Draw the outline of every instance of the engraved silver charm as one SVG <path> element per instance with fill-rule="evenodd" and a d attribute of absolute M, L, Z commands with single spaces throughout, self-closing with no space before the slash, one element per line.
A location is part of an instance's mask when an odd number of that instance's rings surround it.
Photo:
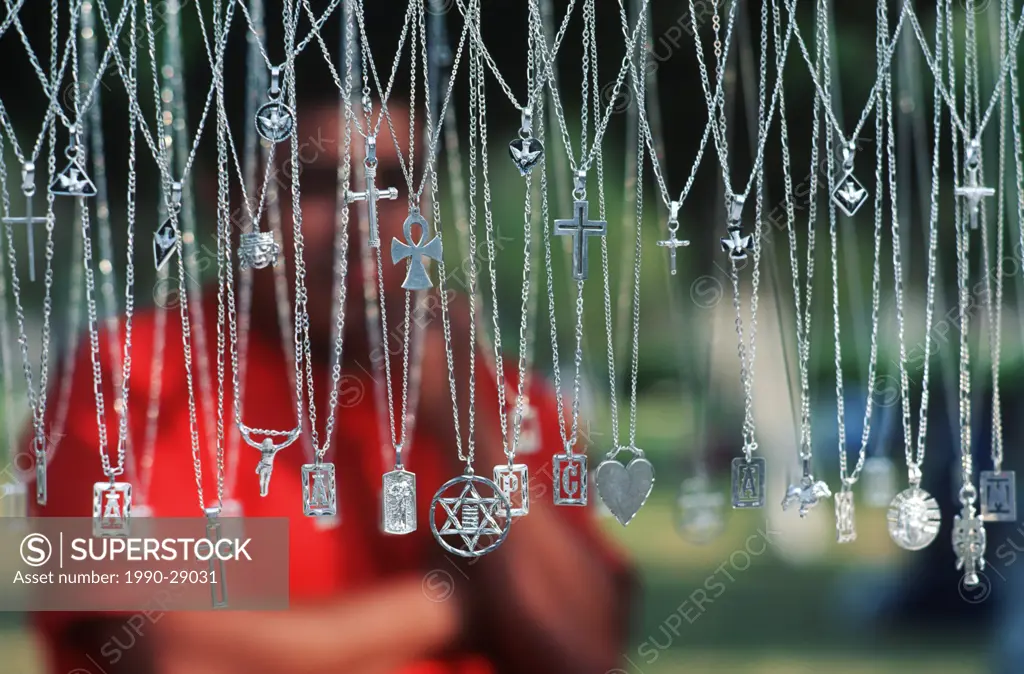
<path fill-rule="evenodd" d="M 702 477 L 695 477 L 683 481 L 677 500 L 677 530 L 682 537 L 689 542 L 700 545 L 708 544 L 717 538 L 724 531 L 726 522 L 724 512 L 726 499 L 724 494 L 711 488 L 708 480 Z"/>
<path fill-rule="evenodd" d="M 223 609 L 228 607 L 228 597 L 226 585 L 225 562 L 218 554 L 212 554 L 208 561 L 209 567 L 212 607 L 216 609 Z M 221 511 L 220 507 L 210 507 L 205 509 L 206 519 L 206 537 L 214 551 L 221 550 L 223 556 L 225 547 L 222 543 L 223 539 L 222 523 L 220 519 Z"/>
<path fill-rule="evenodd" d="M 132 505 L 132 488 L 130 483 L 111 481 L 94 483 L 93 494 L 93 535 L 98 537 L 119 536 L 128 536 L 130 532 L 130 525 Z"/>
<path fill-rule="evenodd" d="M 529 511 L 529 497 L 528 466 L 524 464 L 504 464 L 496 466 L 493 471 L 494 481 L 510 503 L 510 514 L 514 517 L 525 516 Z"/>
<path fill-rule="evenodd" d="M 409 258 L 407 275 L 401 287 L 409 290 L 425 290 L 433 287 L 423 261 L 424 257 L 438 261 L 442 260 L 442 248 L 440 236 L 436 236 L 428 242 L 429 232 L 429 225 L 417 207 L 411 207 L 408 216 L 403 224 L 403 232 L 408 244 L 393 238 L 391 252 L 392 261 L 394 265 L 403 260 Z M 412 228 L 414 224 L 420 225 L 421 230 L 419 240 L 413 241 Z"/>
<path fill-rule="evenodd" d="M 915 551 L 928 546 L 937 536 L 941 522 L 941 514 L 937 501 L 927 492 L 915 485 L 897 494 L 890 505 L 887 515 L 889 535 L 900 548 Z"/>
<path fill-rule="evenodd" d="M 972 140 L 966 151 L 965 159 L 966 185 L 957 186 L 954 191 L 956 196 L 964 199 L 969 217 L 969 223 L 972 230 L 978 230 L 979 218 L 983 199 L 993 197 L 996 189 L 980 185 L 981 151 L 979 140 Z"/>
<path fill-rule="evenodd" d="M 843 157 L 842 174 L 831 195 L 834 203 L 848 217 L 853 217 L 868 199 L 868 192 L 853 174 L 854 159 L 856 147 L 853 143 L 842 148 Z"/>
<path fill-rule="evenodd" d="M 281 100 L 283 92 L 280 87 L 280 67 L 272 67 L 270 87 L 268 91 L 268 101 L 259 108 L 255 116 L 255 123 L 258 134 L 264 139 L 272 143 L 279 143 L 289 138 L 294 130 L 295 122 L 295 113 Z"/>
<path fill-rule="evenodd" d="M 595 480 L 599 497 L 623 526 L 628 525 L 646 501 L 652 491 L 654 482 L 654 472 L 653 465 L 647 461 L 639 450 L 631 449 L 634 453 L 634 458 L 625 466 L 613 459 L 604 460 L 597 468 Z"/>
<path fill-rule="evenodd" d="M 979 475 L 980 497 L 980 520 L 990 522 L 1012 522 L 1017 520 L 1015 477 L 1014 471 L 981 471 Z"/>
<path fill-rule="evenodd" d="M 48 217 L 34 216 L 33 199 L 36 191 L 35 182 L 35 167 L 33 163 L 28 162 L 22 165 L 22 192 L 25 198 L 25 214 L 21 217 L 4 216 L 1 221 L 7 224 L 19 224 L 26 225 L 27 246 L 28 252 L 29 280 L 34 283 L 36 278 L 35 261 L 34 225 L 48 223 Z"/>
<path fill-rule="evenodd" d="M 815 507 L 821 500 L 833 496 L 826 482 L 816 480 L 810 470 L 810 462 L 807 458 L 803 461 L 803 473 L 799 484 L 790 485 L 782 502 L 782 509 L 786 510 L 795 505 L 799 504 L 799 517 L 805 517 L 811 508 Z"/>
<path fill-rule="evenodd" d="M 337 512 L 335 467 L 333 463 L 318 463 L 304 464 L 301 469 L 304 514 L 311 517 L 332 516 Z"/>
<path fill-rule="evenodd" d="M 731 467 L 731 480 L 732 502 L 733 508 L 762 508 L 765 503 L 766 460 L 762 457 L 752 457 L 749 461 L 744 457 L 737 457 L 732 460 Z"/>
<path fill-rule="evenodd" d="M 834 500 L 835 504 L 836 525 L 837 533 L 837 542 L 841 544 L 853 542 L 857 537 L 855 526 L 854 496 L 852 491 L 845 485 L 835 496 Z"/>
<path fill-rule="evenodd" d="M 540 141 L 532 136 L 532 109 L 524 108 L 522 112 L 522 121 L 518 139 L 513 140 L 509 145 L 509 152 L 512 159 L 522 176 L 527 176 L 543 157 L 544 149 Z"/>
<path fill-rule="evenodd" d="M 280 246 L 275 240 L 272 232 L 253 231 L 241 234 L 238 252 L 240 268 L 260 269 L 277 265 L 280 251 Z"/>
<path fill-rule="evenodd" d="M 381 199 L 396 200 L 398 196 L 398 190 L 392 186 L 381 191 L 375 185 L 376 172 L 378 164 L 376 156 L 376 136 L 366 136 L 365 143 L 364 174 L 365 182 L 365 192 L 355 192 L 346 189 L 345 198 L 345 203 L 349 204 L 359 201 L 365 201 L 367 205 L 368 237 L 368 246 L 374 249 L 380 246 L 377 207 L 377 201 Z"/>
<path fill-rule="evenodd" d="M 382 486 L 382 519 L 381 526 L 383 531 L 388 534 L 401 535 L 412 533 L 417 530 L 416 496 L 416 479 L 414 474 L 399 466 L 383 475 Z"/>
<path fill-rule="evenodd" d="M 509 503 L 496 484 L 488 479 L 474 475 L 470 469 L 464 474 L 448 481 L 437 491 L 432 500 L 430 511 L 430 524 L 433 535 L 444 550 L 461 557 L 479 557 L 496 549 L 507 537 L 512 521 Z M 437 519 L 443 515 L 443 522 L 439 528 Z"/>
<path fill-rule="evenodd" d="M 986 547 L 987 537 L 983 521 L 975 515 L 973 496 L 963 501 L 961 513 L 954 517 L 952 536 L 952 545 L 956 558 L 956 569 L 963 571 L 963 583 L 965 587 L 976 587 L 979 583 L 978 571 L 984 571 L 986 564 L 984 557 Z"/>
<path fill-rule="evenodd" d="M 889 458 L 883 456 L 867 457 L 863 467 L 861 479 L 863 486 L 862 492 L 866 503 L 871 507 L 877 508 L 886 507 L 896 495 L 896 477 L 895 466 Z"/>
<path fill-rule="evenodd" d="M 45 444 L 36 439 L 35 460 L 35 467 L 36 499 L 38 505 L 46 505 L 48 496 L 47 481 L 47 463 L 48 459 Z"/>
<path fill-rule="evenodd" d="M 567 446 L 566 453 L 553 455 L 553 501 L 555 505 L 586 506 L 588 501 L 588 486 L 589 476 L 587 470 L 587 456 L 583 454 L 573 454 Z"/>
<path fill-rule="evenodd" d="M 154 234 L 154 243 L 153 248 L 155 269 L 158 271 L 163 268 L 177 249 L 177 245 L 180 235 L 174 223 L 176 218 L 172 217 L 167 219 Z M 168 207 L 175 213 L 180 212 L 181 204 L 181 182 L 173 182 L 171 188 L 170 200 Z"/>
<path fill-rule="evenodd" d="M 97 193 L 97 188 L 86 172 L 84 164 L 73 141 L 65 151 L 69 163 L 56 176 L 50 187 L 50 192 L 55 195 L 88 198 L 95 197 Z"/>
<path fill-rule="evenodd" d="M 685 247 L 690 245 L 690 241 L 677 239 L 676 234 L 679 228 L 678 215 L 681 205 L 679 201 L 672 201 L 669 206 L 670 212 L 668 226 L 670 237 L 666 240 L 658 241 L 657 246 L 668 248 L 670 257 L 670 269 L 671 275 L 677 275 L 677 249 L 680 247 Z"/>
<path fill-rule="evenodd" d="M 574 218 L 555 220 L 554 235 L 572 237 L 572 264 L 573 276 L 574 280 L 585 280 L 588 276 L 588 238 L 595 236 L 607 236 L 607 221 L 590 220 L 588 216 L 589 208 L 588 202 L 585 198 L 585 189 L 586 177 L 584 172 L 580 172 L 576 177 L 576 186 L 574 190 Z"/>

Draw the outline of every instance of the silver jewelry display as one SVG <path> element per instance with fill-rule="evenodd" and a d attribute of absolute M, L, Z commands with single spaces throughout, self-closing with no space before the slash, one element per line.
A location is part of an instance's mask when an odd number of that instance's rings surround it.
<path fill-rule="evenodd" d="M 260 107 L 255 116 L 255 122 L 257 130 L 261 137 L 271 143 L 280 143 L 291 137 L 296 127 L 294 111 L 282 101 L 283 92 L 280 86 L 280 67 L 275 66 L 270 69 L 270 87 L 268 91 L 268 101 Z"/>

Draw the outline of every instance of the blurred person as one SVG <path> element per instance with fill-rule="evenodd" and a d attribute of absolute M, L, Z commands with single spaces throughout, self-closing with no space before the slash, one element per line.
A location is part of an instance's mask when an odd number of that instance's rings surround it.
<path fill-rule="evenodd" d="M 563 452 L 553 391 L 540 376 L 531 378 L 529 395 L 539 417 L 541 449 L 516 459 L 529 465 L 533 498 L 529 515 L 516 520 L 505 543 L 474 564 L 444 556 L 426 524 L 431 498 L 442 483 L 463 472 L 457 457 L 443 332 L 438 309 L 426 327 L 422 376 L 414 435 L 403 463 L 417 476 L 418 531 L 404 537 L 379 532 L 381 475 L 392 468 L 391 438 L 379 438 L 373 392 L 373 359 L 364 319 L 362 260 L 358 224 L 363 201 L 350 205 L 343 387 L 334 440 L 339 527 L 323 530 L 302 513 L 300 465 L 307 462 L 301 440 L 277 455 L 269 496 L 261 499 L 254 469 L 260 452 L 241 442 L 236 494 L 247 517 L 289 517 L 290 612 L 170 613 L 133 633 L 122 615 L 37 613 L 51 674 L 292 674 L 300 672 L 435 674 L 601 674 L 616 667 L 627 635 L 633 579 L 628 563 L 599 534 L 589 508 L 554 507 L 551 498 L 551 455 Z M 321 434 L 330 382 L 337 164 L 341 148 L 339 99 L 328 78 L 311 75 L 305 62 L 323 59 L 311 49 L 299 69 L 298 140 L 303 143 L 301 205 L 317 410 Z M 170 310 L 152 483 L 147 503 L 158 517 L 198 517 L 190 442 L 181 326 L 177 310 Z M 48 471 L 49 503 L 34 513 L 41 516 L 91 516 L 92 483 L 101 480 L 89 344 L 80 347 L 65 438 Z M 275 305 L 272 269 L 254 271 L 254 295 L 242 417 L 268 428 L 287 429 L 295 426 L 295 411 Z M 136 453 L 144 436 L 156 310 L 144 309 L 134 316 L 129 422 Z M 477 351 L 476 470 L 483 475 L 506 460 L 498 418 L 496 385 Z M 401 232 L 407 212 L 407 190 L 386 120 L 379 133 L 377 186 L 400 188 L 399 200 L 378 202 L 380 238 L 384 247 Z M 470 315 L 465 298 L 458 294 L 452 304 L 452 332 L 460 412 L 466 418 Z M 384 290 L 389 302 L 393 380 L 401 383 L 401 286 L 406 266 L 385 264 Z M 281 256 L 294 297 L 294 269 L 288 142 L 278 145 L 283 237 Z M 108 335 L 102 332 L 100 349 L 110 452 L 116 452 L 116 420 Z M 194 175 L 198 211 L 214 223 L 215 167 L 208 162 Z M 197 400 L 207 505 L 215 505 L 216 478 L 201 400 Z M 216 362 L 216 287 L 204 291 L 203 306 L 211 365 Z M 409 104 L 393 97 L 388 107 L 396 136 L 408 155 Z M 351 187 L 361 190 L 363 139 L 353 131 Z M 427 581 L 432 572 L 451 582 L 451 598 L 439 596 Z M 234 424 L 228 365 L 225 419 Z M 233 100 L 245 100 L 240 83 L 227 77 Z M 116 663 L 108 656 L 113 639 L 120 646 Z M 505 368 L 515 389 L 515 363 Z M 423 173 L 422 160 L 414 173 L 417 186 Z M 197 235 L 213 241 L 212 226 Z"/>

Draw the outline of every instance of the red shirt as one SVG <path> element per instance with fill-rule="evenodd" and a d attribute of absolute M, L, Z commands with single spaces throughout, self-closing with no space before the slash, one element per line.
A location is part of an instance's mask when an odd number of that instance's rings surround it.
<path fill-rule="evenodd" d="M 388 536 L 379 531 L 381 475 L 393 467 L 393 458 L 381 450 L 372 379 L 355 368 L 347 368 L 337 415 L 334 453 L 340 526 L 322 530 L 302 512 L 300 465 L 308 462 L 301 440 L 277 454 L 268 497 L 261 497 L 256 473 L 259 451 L 241 442 L 235 496 L 242 504 L 245 516 L 290 518 L 290 593 L 292 605 L 337 596 L 376 584 L 383 579 L 421 571 L 438 549 L 425 517 L 435 491 L 458 470 L 441 452 L 456 452 L 454 447 L 441 446 L 418 426 L 404 463 L 417 477 L 418 530 L 412 535 Z M 158 517 L 201 517 L 195 488 L 189 424 L 188 396 L 178 309 L 169 310 L 153 477 L 147 503 Z M 77 355 L 67 428 L 48 470 L 48 505 L 35 508 L 39 516 L 91 516 L 92 483 L 102 480 L 88 335 Z M 255 426 L 284 430 L 295 427 L 295 410 L 284 355 L 277 340 L 268 340 L 252 331 L 247 359 L 243 421 Z M 141 454 L 146 424 L 156 313 L 149 309 L 134 316 L 129 404 L 130 437 L 137 454 Z M 538 479 L 550 479 L 551 456 L 562 451 L 553 391 L 536 377 L 529 396 L 538 416 L 542 447 L 534 454 L 517 456 Z M 51 672 L 92 671 L 87 654 L 68 650 L 57 637 L 60 629 L 83 614 L 39 613 L 36 622 L 45 637 Z M 488 674 L 494 669 L 482 658 L 467 653 L 402 669 L 400 674 Z M 588 508 L 562 507 L 555 510 L 588 538 L 596 553 L 615 569 L 625 570 L 625 562 L 601 540 Z M 204 492 L 208 506 L 216 503 L 216 475 L 203 417 L 193 334 L 193 368 L 202 455 Z M 117 429 L 109 345 L 104 334 L 100 343 L 110 456 L 116 460 Z M 216 298 L 207 295 L 204 303 L 213 393 L 216 397 Z M 496 390 L 493 378 L 479 366 L 477 404 L 496 404 Z M 318 427 L 322 434 L 329 369 L 323 365 L 316 380 Z M 225 367 L 225 423 L 229 429 L 233 424 L 230 362 Z"/>

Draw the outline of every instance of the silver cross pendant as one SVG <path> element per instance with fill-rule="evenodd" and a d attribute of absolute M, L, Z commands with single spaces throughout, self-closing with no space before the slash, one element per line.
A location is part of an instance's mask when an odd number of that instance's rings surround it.
<path fill-rule="evenodd" d="M 679 227 L 678 215 L 681 205 L 679 201 L 672 201 L 669 207 L 670 213 L 668 223 L 669 235 L 669 239 L 656 242 L 658 246 L 668 248 L 670 257 L 670 271 L 672 275 L 677 275 L 677 249 L 680 247 L 685 247 L 690 245 L 690 241 L 677 239 L 676 234 Z"/>
<path fill-rule="evenodd" d="M 574 218 L 555 220 L 555 234 L 561 236 L 572 236 L 573 279 L 578 280 L 586 280 L 588 273 L 588 238 L 594 236 L 605 236 L 607 232 L 607 221 L 590 220 L 588 216 L 589 207 L 585 192 L 586 174 L 582 171 L 577 174 L 574 192 Z"/>
<path fill-rule="evenodd" d="M 33 199 L 36 191 L 35 182 L 35 167 L 33 163 L 27 162 L 22 167 L 22 191 L 25 197 L 25 216 L 19 217 L 6 216 L 2 219 L 5 224 L 21 224 L 26 225 L 29 271 L 29 281 L 34 283 L 36 279 L 34 241 L 34 225 L 48 223 L 48 217 L 38 217 L 33 214 Z"/>
<path fill-rule="evenodd" d="M 971 230 L 977 230 L 981 211 L 982 199 L 993 197 L 996 189 L 980 185 L 981 159 L 981 148 L 978 140 L 973 140 L 966 151 L 965 164 L 966 180 L 964 185 L 955 187 L 955 196 L 965 199 L 965 205 L 968 213 Z"/>
<path fill-rule="evenodd" d="M 346 204 L 364 200 L 367 204 L 368 236 L 368 244 L 370 248 L 378 248 L 380 244 L 377 207 L 377 201 L 382 199 L 396 200 L 398 196 L 398 189 L 390 186 L 382 191 L 375 186 L 375 181 L 378 162 L 376 152 L 376 136 L 370 135 L 365 138 L 365 150 L 364 169 L 365 189 L 362 193 L 346 190 L 345 199 Z"/>

